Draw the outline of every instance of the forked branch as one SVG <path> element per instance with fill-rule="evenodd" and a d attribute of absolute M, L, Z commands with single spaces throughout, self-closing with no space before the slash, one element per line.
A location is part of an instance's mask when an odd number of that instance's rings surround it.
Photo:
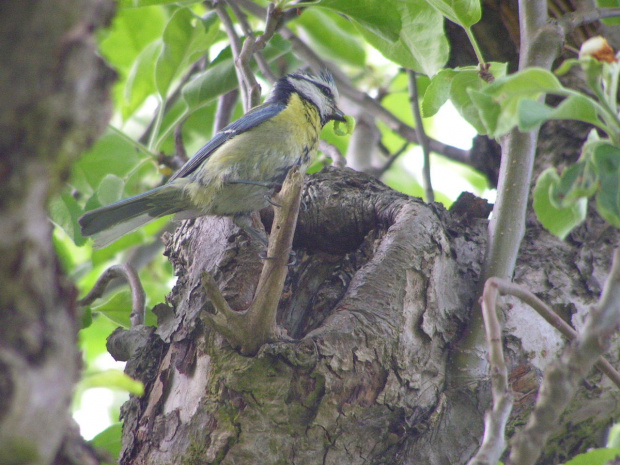
<path fill-rule="evenodd" d="M 226 338 L 229 343 L 245 355 L 254 355 L 265 343 L 284 339 L 285 333 L 276 325 L 276 313 L 287 273 L 293 238 L 299 210 L 304 175 L 296 167 L 290 170 L 280 192 L 273 199 L 279 206 L 274 208 L 274 216 L 267 254 L 254 298 L 249 308 L 244 311 L 235 311 L 229 306 L 211 275 L 205 272 L 202 276 L 202 284 L 217 313 L 205 312 L 207 321 Z"/>

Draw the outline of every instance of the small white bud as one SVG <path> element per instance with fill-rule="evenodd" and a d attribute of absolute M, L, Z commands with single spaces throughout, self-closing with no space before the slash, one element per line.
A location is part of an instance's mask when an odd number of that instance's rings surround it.
<path fill-rule="evenodd" d="M 580 48 L 579 58 L 583 58 L 591 56 L 597 60 L 611 63 L 617 61 L 614 51 L 605 38 L 601 36 L 596 36 L 585 41 Z"/>

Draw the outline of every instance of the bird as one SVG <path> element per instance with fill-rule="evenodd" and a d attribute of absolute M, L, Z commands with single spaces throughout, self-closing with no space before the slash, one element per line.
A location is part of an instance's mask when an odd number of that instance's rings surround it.
<path fill-rule="evenodd" d="M 345 115 L 337 106 L 339 95 L 332 75 L 325 70 L 316 75 L 301 71 L 296 71 L 277 80 L 265 102 L 249 111 L 239 119 L 222 129 L 174 174 L 165 184 L 143 193 L 85 213 L 78 220 L 83 237 L 93 237 L 95 249 L 105 247 L 121 237 L 158 218 L 174 214 L 176 220 L 196 218 L 205 215 L 232 217 L 235 224 L 266 246 L 267 240 L 265 233 L 252 227 L 250 214 L 274 203 L 269 199 L 273 189 L 283 182 L 289 170 L 296 165 L 304 173 L 316 155 L 321 128 L 331 120 L 345 122 Z"/>

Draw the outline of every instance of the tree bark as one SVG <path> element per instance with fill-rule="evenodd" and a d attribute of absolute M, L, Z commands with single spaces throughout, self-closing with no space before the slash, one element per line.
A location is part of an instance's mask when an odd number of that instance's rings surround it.
<path fill-rule="evenodd" d="M 51 194 L 58 191 L 68 172 L 71 162 L 95 140 L 106 125 L 110 115 L 109 92 L 114 75 L 97 54 L 93 35 L 96 29 L 110 21 L 114 4 L 108 0 L 35 1 L 7 0 L 0 4 L 0 186 L 0 282 L 2 286 L 0 293 L 0 464 L 24 464 L 75 463 L 67 457 L 83 453 L 83 463 L 93 463 L 94 458 L 83 445 L 69 414 L 70 402 L 74 385 L 78 378 L 81 360 L 76 346 L 80 317 L 75 307 L 76 290 L 64 276 L 52 242 L 52 227 L 47 214 L 47 203 Z"/>
<path fill-rule="evenodd" d="M 486 347 L 461 346 L 476 299 L 487 229 L 486 215 L 477 213 L 475 202 L 465 202 L 452 211 L 400 195 L 367 176 L 347 170 L 328 169 L 307 178 L 295 241 L 298 264 L 291 267 L 277 317 L 294 341 L 266 344 L 256 357 L 244 357 L 232 350 L 223 338 L 207 326 L 200 313 L 212 310 L 199 281 L 203 269 L 213 275 L 232 307 L 240 310 L 249 307 L 260 270 L 259 250 L 225 220 L 204 219 L 183 223 L 168 243 L 167 252 L 179 277 L 167 305 L 158 306 L 159 329 L 129 362 L 128 372 L 144 381 L 148 392 L 143 399 L 133 398 L 122 408 L 125 421 L 121 465 L 182 463 L 241 464 L 462 464 L 474 454 L 482 440 L 484 412 L 490 407 L 490 384 L 487 373 L 472 374 L 458 368 L 447 374 L 446 367 L 464 351 L 486 360 Z M 610 266 L 612 250 L 620 244 L 620 233 L 607 225 L 590 209 L 587 221 L 562 242 L 544 231 L 531 211 L 513 280 L 527 287 L 579 330 L 590 306 L 597 301 Z M 504 345 L 515 402 L 509 425 L 508 435 L 524 424 L 535 400 L 542 373 L 564 348 L 565 340 L 526 305 L 508 297 L 503 301 Z M 540 463 L 559 463 L 590 447 L 601 446 L 605 429 L 619 416 L 618 389 L 598 372 L 593 372 L 580 390 L 548 444 Z M 483 20 L 473 28 L 488 61 L 508 61 L 515 70 L 519 40 L 516 1 L 484 2 Z M 588 129 L 584 125 L 553 121 L 541 129 L 534 179 L 547 166 L 559 166 L 576 159 Z M 446 24 L 452 45 L 451 65 L 475 65 L 475 57 L 461 29 Z M 479 159 L 488 161 L 485 173 L 496 182 L 499 157 L 482 140 Z M 568 41 L 578 47 L 585 33 L 581 28 Z M 609 354 L 618 353 L 617 340 Z M 269 225 L 269 214 L 263 214 L 263 222 Z M 617 356 L 608 358 L 618 368 Z"/>
<path fill-rule="evenodd" d="M 447 213 L 439 204 L 427 205 L 397 193 L 364 174 L 330 168 L 307 179 L 295 243 L 299 263 L 291 267 L 277 318 L 295 340 L 265 345 L 256 357 L 242 357 L 204 323 L 200 312 L 212 310 L 199 281 L 202 269 L 212 273 L 233 308 L 244 309 L 249 305 L 260 266 L 256 248 L 225 220 L 203 219 L 184 223 L 168 243 L 167 251 L 179 277 L 167 305 L 158 309 L 160 325 L 150 342 L 129 364 L 130 374 L 139 376 L 148 386 L 144 399 L 133 398 L 124 406 L 125 428 L 121 464 L 208 463 L 237 464 L 249 463 L 347 464 L 376 463 L 465 463 L 481 442 L 483 413 L 489 406 L 489 379 L 466 379 L 459 373 L 446 373 L 448 358 L 454 357 L 476 296 L 487 224 L 473 209 L 466 206 Z M 611 247 L 619 242 L 617 230 L 605 228 L 601 244 L 601 220 L 593 219 L 576 234 L 590 239 L 563 243 L 531 223 L 515 278 L 557 309 L 578 327 L 588 307 L 598 299 L 598 290 L 608 272 Z M 505 346 L 517 401 L 510 421 L 510 434 L 525 418 L 533 403 L 542 371 L 564 346 L 560 336 L 521 303 L 506 298 Z M 598 436 L 617 414 L 617 389 L 595 372 L 566 415 L 567 426 L 559 427 L 546 455 L 561 460 L 596 444 Z M 485 358 L 486 347 L 471 348 Z"/>

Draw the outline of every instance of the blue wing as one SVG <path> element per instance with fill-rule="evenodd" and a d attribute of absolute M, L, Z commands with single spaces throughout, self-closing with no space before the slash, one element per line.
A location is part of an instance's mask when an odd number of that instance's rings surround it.
<path fill-rule="evenodd" d="M 207 159 L 213 152 L 227 141 L 239 134 L 247 131 L 272 118 L 285 109 L 285 105 L 269 103 L 257 107 L 247 113 L 241 118 L 227 126 L 219 132 L 208 142 L 170 178 L 168 182 L 170 182 L 177 178 L 184 177 L 191 173 Z"/>

